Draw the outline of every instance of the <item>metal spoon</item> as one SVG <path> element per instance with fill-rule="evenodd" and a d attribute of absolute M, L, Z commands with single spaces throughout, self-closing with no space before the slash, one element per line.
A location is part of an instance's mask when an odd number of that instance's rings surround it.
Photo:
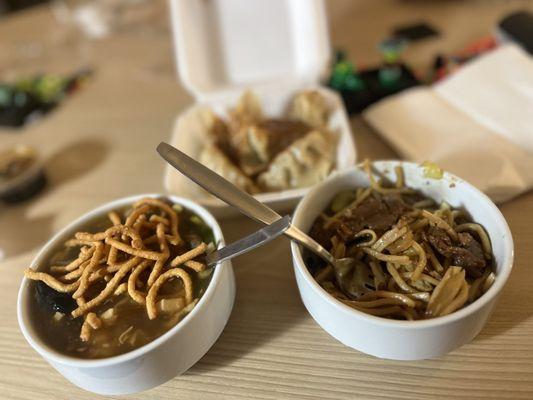
<path fill-rule="evenodd" d="M 270 225 L 282 218 L 278 213 L 268 207 L 203 165 L 167 143 L 161 142 L 157 147 L 158 154 L 175 168 L 207 191 L 233 207 L 237 208 L 240 212 L 257 221 Z M 302 245 L 334 267 L 336 277 L 339 282 L 342 276 L 353 268 L 356 261 L 352 258 L 337 259 L 316 241 L 291 224 L 283 233 Z"/>

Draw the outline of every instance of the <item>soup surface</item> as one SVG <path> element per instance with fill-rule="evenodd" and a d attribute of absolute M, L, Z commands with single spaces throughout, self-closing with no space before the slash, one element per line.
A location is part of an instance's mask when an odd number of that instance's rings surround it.
<path fill-rule="evenodd" d="M 31 310 L 32 322 L 43 341 L 59 352 L 72 356 L 91 359 L 110 357 L 128 352 L 150 342 L 172 328 L 191 311 L 205 292 L 213 274 L 213 269 L 205 266 L 205 254 L 215 249 L 213 232 L 203 220 L 188 209 L 156 199 L 155 203 L 139 202 L 134 208 L 130 207 L 115 211 L 113 215 L 103 216 L 83 228 L 84 232 L 77 233 L 74 238 L 57 249 L 54 255 L 44 265 L 37 268 L 39 272 L 27 270 L 25 275 L 30 278 Z M 83 258 L 88 258 L 73 270 L 72 265 Z M 87 278 L 86 290 L 81 291 L 83 277 Z M 163 202 L 167 207 L 161 206 L 158 202 Z M 116 250 L 122 244 L 127 246 Z M 173 233 L 173 220 L 176 225 Z"/>
<path fill-rule="evenodd" d="M 413 320 L 437 317 L 449 314 L 475 301 L 491 286 L 495 278 L 493 270 L 493 259 L 490 239 L 482 226 L 472 221 L 466 210 L 452 208 L 445 202 L 440 204 L 405 185 L 402 167 L 396 168 L 397 181 L 393 183 L 373 171 L 370 163 L 366 161 L 364 165 L 370 180 L 370 187 L 360 187 L 338 193 L 312 226 L 309 234 L 337 258 L 351 258 L 352 262 L 342 268 L 329 266 L 309 252 L 304 255 L 309 270 L 316 280 L 326 291 L 346 305 L 369 314 L 388 318 Z"/>

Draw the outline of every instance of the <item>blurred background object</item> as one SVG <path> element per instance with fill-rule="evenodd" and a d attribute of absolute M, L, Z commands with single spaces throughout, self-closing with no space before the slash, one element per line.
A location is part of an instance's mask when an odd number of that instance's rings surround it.
<path fill-rule="evenodd" d="M 45 10 L 53 17 L 40 30 L 20 37 L 14 36 L 0 40 L 0 126 L 21 127 L 54 109 L 70 94 L 80 87 L 94 71 L 93 51 L 98 47 L 97 43 L 113 33 L 135 32 L 139 36 L 151 35 L 160 28 L 161 24 L 153 23 L 155 18 L 159 18 L 159 8 L 156 3 L 142 0 L 54 0 L 47 2 L 27 2 L 26 6 L 42 4 L 34 10 Z M 9 3 L 4 1 L 2 9 L 6 12 L 20 10 L 24 2 Z M 31 16 L 32 10 L 25 13 Z"/>
<path fill-rule="evenodd" d="M 29 7 L 48 2 L 49 0 L 0 0 L 0 15 L 21 10 Z"/>
<path fill-rule="evenodd" d="M 496 37 L 502 42 L 514 42 L 521 46 L 532 55 L 533 53 L 533 14 L 527 11 L 519 11 L 504 17 L 499 23 L 495 30 Z"/>
<path fill-rule="evenodd" d="M 131 6 L 142 5 L 147 0 L 52 0 L 52 10 L 57 20 L 63 24 L 76 26 L 86 37 L 94 39 L 103 39 L 114 31 L 131 23 L 139 25 L 144 19 L 145 15 L 141 12 L 140 14 Z"/>
<path fill-rule="evenodd" d="M 0 126 L 20 127 L 37 119 L 49 112 L 59 105 L 68 95 L 78 90 L 91 74 L 91 70 L 82 70 L 66 76 L 52 75 L 48 74 L 38 75 L 22 78 L 10 83 L 0 83 Z"/>

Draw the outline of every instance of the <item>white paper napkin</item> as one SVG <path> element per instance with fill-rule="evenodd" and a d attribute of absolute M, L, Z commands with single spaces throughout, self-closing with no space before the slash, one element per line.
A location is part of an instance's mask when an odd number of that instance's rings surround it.
<path fill-rule="evenodd" d="M 475 185 L 497 202 L 503 202 L 533 187 L 533 59 L 515 45 L 506 45 L 478 58 L 441 83 L 431 87 L 415 88 L 387 98 L 367 109 L 362 116 L 378 132 L 405 158 L 417 162 L 429 160 Z"/>

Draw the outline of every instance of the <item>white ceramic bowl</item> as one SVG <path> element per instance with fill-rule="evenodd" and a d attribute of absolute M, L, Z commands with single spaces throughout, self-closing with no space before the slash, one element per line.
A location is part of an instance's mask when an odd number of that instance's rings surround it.
<path fill-rule="evenodd" d="M 394 166 L 403 165 L 407 185 L 438 201 L 446 200 L 452 207 L 464 207 L 471 215 L 474 221 L 483 225 L 491 239 L 496 267 L 496 280 L 490 289 L 481 297 L 471 304 L 449 315 L 432 319 L 419 321 L 397 321 L 369 315 L 351 308 L 335 299 L 319 286 L 308 271 L 304 263 L 300 247 L 296 243 L 291 244 L 295 274 L 301 297 L 307 309 L 318 324 L 332 336 L 348 346 L 368 354 L 387 359 L 412 360 L 439 357 L 471 341 L 480 331 L 487 321 L 498 297 L 508 278 L 512 268 L 514 250 L 512 238 L 509 228 L 503 216 L 490 199 L 473 186 L 450 174 L 446 173 L 442 179 L 435 180 L 426 178 L 422 167 L 413 163 L 393 161 L 374 162 L 375 168 L 394 181 Z M 362 169 L 355 167 L 349 170 L 335 174 L 317 186 L 301 201 L 294 214 L 293 223 L 305 232 L 309 231 L 312 224 L 321 211 L 325 209 L 335 194 L 342 190 L 369 185 L 368 178 Z"/>
<path fill-rule="evenodd" d="M 71 382 L 85 390 L 107 395 L 129 394 L 149 389 L 161 384 L 186 371 L 206 353 L 221 333 L 231 313 L 235 296 L 235 281 L 231 263 L 226 261 L 217 266 L 206 291 L 194 309 L 174 327 L 153 341 L 133 351 L 110 358 L 91 360 L 80 359 L 64 355 L 49 347 L 39 336 L 33 327 L 29 312 L 29 300 L 28 280 L 24 277 L 18 296 L 18 318 L 21 331 L 28 342 L 42 357 Z M 104 215 L 111 210 L 130 205 L 140 198 L 158 196 L 149 194 L 120 199 L 106 204 L 84 215 L 60 231 L 46 244 L 33 261 L 31 266 L 38 269 L 60 245 L 82 227 L 95 218 Z M 184 206 L 200 216 L 212 229 L 217 242 L 224 246 L 224 240 L 220 227 L 214 218 L 207 210 L 191 201 L 173 196 L 164 196 L 173 202 Z"/>

